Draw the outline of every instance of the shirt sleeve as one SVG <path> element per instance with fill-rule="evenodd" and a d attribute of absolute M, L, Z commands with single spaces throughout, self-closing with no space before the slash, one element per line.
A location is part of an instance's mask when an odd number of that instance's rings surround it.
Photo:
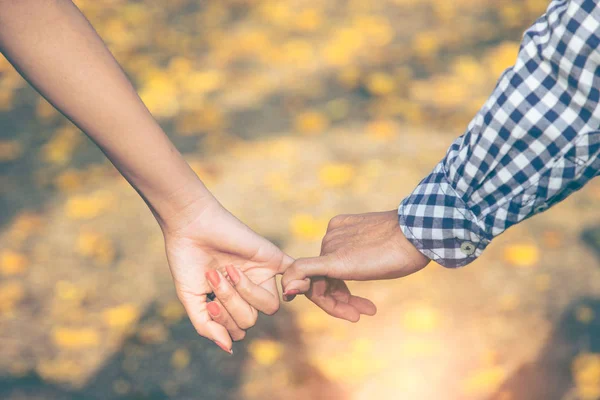
<path fill-rule="evenodd" d="M 425 255 L 445 267 L 461 267 L 475 260 L 493 239 L 510 227 L 558 203 L 599 174 L 600 166 L 600 107 L 600 7 L 595 0 L 553 0 L 544 14 L 525 33 L 515 65 L 504 72 L 491 96 L 469 125 L 465 133 L 451 144 L 445 157 L 399 206 L 399 222 L 404 235 Z"/>

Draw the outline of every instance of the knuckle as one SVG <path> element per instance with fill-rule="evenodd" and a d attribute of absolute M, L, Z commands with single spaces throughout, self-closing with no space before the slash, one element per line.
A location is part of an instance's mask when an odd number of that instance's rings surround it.
<path fill-rule="evenodd" d="M 233 333 L 231 333 L 231 334 L 233 341 L 240 341 L 244 339 L 246 335 L 246 333 L 245 331 L 240 329 L 240 330 Z"/>
<path fill-rule="evenodd" d="M 226 290 L 218 290 L 214 292 L 216 296 L 219 300 L 220 301 L 225 304 L 231 302 L 231 301 L 235 294 L 233 290 L 229 290 L 225 289 Z"/>
<path fill-rule="evenodd" d="M 257 318 L 255 317 L 246 317 L 237 323 L 240 328 L 245 330 L 250 328 L 254 326 L 256 322 Z"/>
<path fill-rule="evenodd" d="M 247 297 L 252 295 L 252 289 L 249 284 L 248 282 L 240 282 L 236 288 L 237 292 L 243 297 Z"/>
<path fill-rule="evenodd" d="M 335 228 L 341 226 L 348 217 L 348 215 L 346 214 L 341 214 L 332 218 L 329 222 L 328 226 L 328 230 L 331 228 Z"/>
<path fill-rule="evenodd" d="M 296 276 L 298 276 L 298 266 L 296 265 L 298 262 L 297 260 L 284 274 L 282 277 L 282 285 L 285 290 L 286 287 L 291 281 L 296 280 Z"/>
<path fill-rule="evenodd" d="M 279 302 L 275 302 L 277 303 L 269 304 L 266 308 L 265 306 L 264 314 L 269 315 L 273 315 L 279 311 L 280 306 Z"/>

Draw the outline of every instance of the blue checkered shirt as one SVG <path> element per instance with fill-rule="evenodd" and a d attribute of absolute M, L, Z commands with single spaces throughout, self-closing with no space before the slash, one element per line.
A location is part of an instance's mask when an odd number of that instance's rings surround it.
<path fill-rule="evenodd" d="M 469 125 L 465 133 L 451 144 L 445 157 L 399 206 L 399 222 L 404 235 L 425 255 L 445 267 L 461 267 L 475 260 L 492 240 L 511 226 L 545 210 L 581 188 L 600 172 L 600 25 L 600 7 L 597 0 L 553 0 L 543 16 L 525 32 L 516 63 L 502 74 L 491 96 Z"/>

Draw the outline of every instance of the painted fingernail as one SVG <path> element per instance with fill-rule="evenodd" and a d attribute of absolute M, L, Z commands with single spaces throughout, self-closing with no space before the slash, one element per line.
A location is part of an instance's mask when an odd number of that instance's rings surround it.
<path fill-rule="evenodd" d="M 207 304 L 207 309 L 210 315 L 214 317 L 216 317 L 220 315 L 220 308 L 215 302 L 211 302 Z"/>
<path fill-rule="evenodd" d="M 220 282 L 220 278 L 218 272 L 215 270 L 209 270 L 211 271 L 207 271 L 205 275 L 213 287 L 217 287 L 218 286 Z"/>
<path fill-rule="evenodd" d="M 227 266 L 226 269 L 226 270 L 234 285 L 235 285 L 239 282 L 240 278 L 240 277 L 239 273 L 235 267 L 231 266 Z"/>
<path fill-rule="evenodd" d="M 283 298 L 285 300 L 283 301 L 289 302 L 295 299 L 296 295 L 288 296 L 284 294 Z"/>
<path fill-rule="evenodd" d="M 233 350 L 231 349 L 229 349 L 224 345 L 218 341 L 215 341 L 216 344 L 223 350 L 229 353 L 229 354 L 233 355 Z"/>
<path fill-rule="evenodd" d="M 300 291 L 296 289 L 290 289 L 292 290 L 285 291 L 283 294 L 286 296 L 294 296 L 300 293 Z"/>

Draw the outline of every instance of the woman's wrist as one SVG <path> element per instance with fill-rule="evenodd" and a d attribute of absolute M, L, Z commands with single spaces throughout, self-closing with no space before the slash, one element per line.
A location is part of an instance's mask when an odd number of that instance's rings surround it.
<path fill-rule="evenodd" d="M 185 180 L 176 188 L 170 191 L 147 196 L 144 193 L 140 192 L 145 201 L 146 201 L 160 226 L 163 231 L 175 232 L 181 229 L 207 211 L 221 206 L 216 199 L 204 185 L 199 178 L 194 175 L 191 179 Z"/>

